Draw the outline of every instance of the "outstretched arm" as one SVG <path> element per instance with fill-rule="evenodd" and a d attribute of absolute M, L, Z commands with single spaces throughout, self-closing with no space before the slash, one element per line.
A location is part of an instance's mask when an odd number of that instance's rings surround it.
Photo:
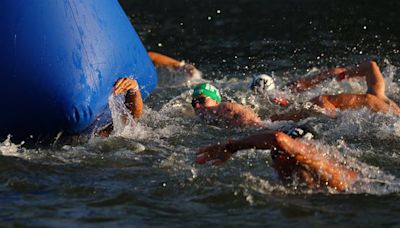
<path fill-rule="evenodd" d="M 148 54 L 154 65 L 158 67 L 163 67 L 171 69 L 178 71 L 181 71 L 193 77 L 200 76 L 201 76 L 201 72 L 195 68 L 192 64 L 185 63 L 185 61 L 179 61 L 171 57 L 155 52 L 148 52 Z"/>
<path fill-rule="evenodd" d="M 327 71 L 319 73 L 320 74 L 313 75 L 306 78 L 299 79 L 288 84 L 288 87 L 294 92 L 303 92 L 312 88 L 326 80 L 337 77 L 338 80 L 341 80 L 345 78 L 345 74 L 346 70 L 345 68 L 335 67 L 337 68 L 332 68 Z"/>
<path fill-rule="evenodd" d="M 230 140 L 222 144 L 217 144 L 201 148 L 198 150 L 196 162 L 199 164 L 203 164 L 209 161 L 216 165 L 221 164 L 230 158 L 235 151 L 254 148 L 259 149 L 271 149 L 276 148 L 285 154 L 285 159 L 275 161 L 278 173 L 283 170 L 291 172 L 297 170 L 298 174 L 304 181 L 310 185 L 314 185 L 317 180 L 312 180 L 316 173 L 320 183 L 326 183 L 331 187 L 343 191 L 351 187 L 358 177 L 358 173 L 347 168 L 342 165 L 334 158 L 326 156 L 326 152 L 317 147 L 315 144 L 307 143 L 298 139 L 294 139 L 282 132 L 267 132 L 254 135 L 238 140 Z"/>
<path fill-rule="evenodd" d="M 240 150 L 256 148 L 259 149 L 270 149 L 276 146 L 276 138 L 274 132 L 265 132 L 258 134 L 254 135 L 244 138 L 236 140 L 229 140 L 224 143 L 220 143 L 200 148 L 197 155 L 196 163 L 201 164 L 207 163 L 209 161 L 216 165 L 221 164 L 229 159 L 232 155 L 234 153 Z"/>
<path fill-rule="evenodd" d="M 171 68 L 175 70 L 177 70 L 185 64 L 185 62 L 183 61 L 179 61 L 175 59 L 165 55 L 159 53 L 153 52 L 148 52 L 148 54 L 150 58 L 155 66 Z"/>

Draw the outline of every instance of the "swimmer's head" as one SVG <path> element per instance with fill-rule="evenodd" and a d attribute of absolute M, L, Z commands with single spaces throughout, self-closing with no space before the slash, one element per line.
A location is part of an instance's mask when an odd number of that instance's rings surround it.
<path fill-rule="evenodd" d="M 311 128 L 304 125 L 300 125 L 302 126 L 289 126 L 280 130 L 291 137 L 295 139 L 298 138 L 309 140 L 310 140 L 314 139 L 316 134 L 315 133 Z M 287 154 L 281 150 L 277 148 L 273 148 L 271 152 L 271 156 L 274 162 L 287 162 L 288 158 Z"/>
<path fill-rule="evenodd" d="M 203 83 L 196 85 L 192 94 L 193 99 L 197 98 L 198 97 L 207 97 L 219 103 L 221 102 L 221 97 L 219 92 L 217 88 L 214 86 L 208 83 Z"/>
<path fill-rule="evenodd" d="M 250 89 L 256 92 L 261 93 L 269 93 L 275 90 L 275 84 L 273 79 L 271 76 L 264 74 L 260 74 L 262 75 L 253 76 L 253 79 L 250 85 Z"/>
<path fill-rule="evenodd" d="M 283 132 L 284 132 L 293 138 L 301 138 L 305 139 L 310 140 L 315 138 L 315 134 L 312 129 L 306 126 L 302 125 L 303 126 L 293 126 L 287 129 L 283 130 Z"/>

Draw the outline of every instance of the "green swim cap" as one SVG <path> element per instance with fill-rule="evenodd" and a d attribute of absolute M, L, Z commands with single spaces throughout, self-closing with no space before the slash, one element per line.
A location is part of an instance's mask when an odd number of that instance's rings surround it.
<path fill-rule="evenodd" d="M 193 97 L 200 95 L 203 95 L 212 99 L 218 102 L 221 102 L 221 97 L 217 88 L 214 86 L 208 83 L 202 83 L 195 86 L 194 89 L 192 96 Z"/>

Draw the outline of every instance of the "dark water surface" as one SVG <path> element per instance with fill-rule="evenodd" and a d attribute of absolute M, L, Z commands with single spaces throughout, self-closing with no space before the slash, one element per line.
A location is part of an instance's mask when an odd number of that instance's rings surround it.
<path fill-rule="evenodd" d="M 372 114 L 366 110 L 342 112 L 337 119 L 310 120 L 319 135 L 319 144 L 338 149 L 349 157 L 349 165 L 362 171 L 364 177 L 359 186 L 345 193 L 330 191 L 319 192 L 283 186 L 275 176 L 268 151 L 243 151 L 221 167 L 199 166 L 194 164 L 195 152 L 199 146 L 248 134 L 253 130 L 227 129 L 210 126 L 185 113 L 190 112 L 190 89 L 181 83 L 158 88 L 147 100 L 144 118 L 129 128 L 117 128 L 117 132 L 108 139 L 94 139 L 80 146 L 67 145 L 44 149 L 29 149 L 5 141 L 0 143 L 0 226 L 182 226 L 193 225 L 262 226 L 399 227 L 400 199 L 400 121 L 398 117 L 381 114 Z M 202 70 L 205 79 L 212 80 L 221 88 L 225 98 L 250 104 L 261 114 L 278 112 L 274 106 L 253 98 L 245 88 L 254 73 L 274 73 L 284 82 L 305 75 L 309 70 L 357 63 L 375 58 L 381 66 L 387 80 L 388 95 L 396 101 L 400 102 L 399 75 L 397 68 L 400 64 L 399 48 L 400 20 L 399 16 L 400 0 L 377 1 L 358 0 L 350 1 L 296 0 L 229 0 L 146 0 L 120 0 L 147 48 L 193 62 Z M 292 95 L 296 105 L 322 92 L 332 93 L 349 90 L 363 92 L 364 84 L 328 82 L 327 87 L 298 96 Z M 268 122 L 268 117 L 263 116 L 273 129 L 279 125 Z M 114 104 L 114 112 L 119 112 L 119 104 Z"/>

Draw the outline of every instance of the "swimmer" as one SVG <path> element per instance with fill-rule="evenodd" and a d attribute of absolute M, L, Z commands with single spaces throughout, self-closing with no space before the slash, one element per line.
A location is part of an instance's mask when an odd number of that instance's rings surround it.
<path fill-rule="evenodd" d="M 137 120 L 141 117 L 143 109 L 143 102 L 139 86 L 136 80 L 129 78 L 121 78 L 114 84 L 113 90 L 114 96 L 119 96 L 117 95 L 125 94 L 125 100 L 124 102 L 126 107 L 129 111 L 132 117 Z M 111 133 L 113 129 L 113 124 L 108 124 L 105 128 L 100 130 L 94 134 L 101 137 L 108 137 Z"/>
<path fill-rule="evenodd" d="M 262 127 L 263 123 L 256 113 L 250 108 L 246 106 L 239 104 L 231 102 L 221 102 L 221 97 L 218 89 L 214 86 L 208 83 L 201 83 L 194 87 L 191 104 L 194 109 L 197 116 L 209 123 L 213 124 L 230 126 L 237 127 Z"/>
<path fill-rule="evenodd" d="M 273 92 L 276 88 L 275 83 L 273 77 L 266 74 L 260 74 L 262 75 L 253 76 L 253 79 L 249 87 L 252 90 L 259 93 L 268 93 Z"/>
<path fill-rule="evenodd" d="M 129 78 L 120 78 L 115 84 L 113 89 L 115 97 L 125 93 L 125 106 L 129 111 L 131 115 L 135 120 L 139 119 L 142 114 L 144 106 L 139 86 L 136 80 Z M 194 66 L 183 61 L 179 61 L 167 56 L 154 52 L 148 52 L 149 57 L 153 62 L 153 64 L 159 67 L 164 67 L 169 69 L 178 71 L 184 74 L 188 78 L 192 79 L 197 78 L 201 78 L 201 72 L 197 70 Z M 95 135 L 102 137 L 108 137 L 113 130 L 113 124 L 109 124 L 104 128 L 96 132 Z M 124 117 L 125 121 L 126 121 L 127 117 Z"/>
<path fill-rule="evenodd" d="M 192 100 L 191 104 L 194 110 L 196 115 L 210 124 L 223 126 L 230 127 L 266 127 L 266 125 L 258 115 L 249 107 L 237 103 L 231 102 L 222 102 L 220 94 L 216 87 L 208 83 L 202 83 L 195 86 L 192 95 Z M 283 116 L 281 118 L 283 119 L 287 116 Z M 273 117 L 277 118 L 280 116 L 275 116 Z"/>
<path fill-rule="evenodd" d="M 322 81 L 332 78 L 339 80 L 354 78 L 365 78 L 368 87 L 365 94 L 359 94 L 343 93 L 335 95 L 321 95 L 316 97 L 311 100 L 312 108 L 305 110 L 293 110 L 287 113 L 273 116 L 271 118 L 272 121 L 281 120 L 298 120 L 312 116 L 322 114 L 332 117 L 335 117 L 337 113 L 336 110 L 347 110 L 352 109 L 357 110 L 365 107 L 374 112 L 391 113 L 396 115 L 400 115 L 400 107 L 386 96 L 385 91 L 385 83 L 384 78 L 376 62 L 372 61 L 368 61 L 353 67 L 341 68 L 337 67 L 308 78 L 298 80 L 292 83 L 290 86 L 293 91 L 301 92 L 309 89 Z"/>
<path fill-rule="evenodd" d="M 294 138 L 309 134 L 297 129 L 287 134 L 280 131 L 271 131 L 252 135 L 241 139 L 233 140 L 229 140 L 224 143 L 220 143 L 200 148 L 197 154 L 196 163 L 203 164 L 210 162 L 215 165 L 219 165 L 225 162 L 237 151 L 247 149 L 270 149 L 274 167 L 280 178 L 284 183 L 289 183 L 296 179 L 307 185 L 308 187 L 318 189 L 328 186 L 339 191 L 345 191 L 350 189 L 358 179 L 360 175 L 358 171 L 352 169 L 345 166 L 339 159 L 341 155 L 335 151 L 335 157 L 320 148 L 310 140 L 298 139 Z"/>
<path fill-rule="evenodd" d="M 136 80 L 129 78 L 120 78 L 115 84 L 113 89 L 115 97 L 125 93 L 125 105 L 134 119 L 139 119 L 142 114 L 144 104 L 142 98 L 139 86 Z M 167 56 L 154 52 L 148 52 L 148 54 L 153 63 L 157 67 L 161 67 L 166 68 L 180 72 L 184 74 L 187 79 L 194 79 L 201 78 L 201 72 L 197 70 L 194 66 L 183 61 L 179 61 Z M 109 124 L 104 128 L 96 132 L 95 135 L 102 137 L 108 137 L 113 130 L 113 124 Z"/>
<path fill-rule="evenodd" d="M 188 82 L 193 81 L 198 81 L 202 79 L 202 74 L 194 65 L 187 63 L 184 61 L 179 61 L 173 58 L 159 53 L 153 52 L 148 52 L 148 54 L 154 65 L 159 68 L 165 68 L 177 73 L 182 74 L 183 74 L 183 79 Z"/>

